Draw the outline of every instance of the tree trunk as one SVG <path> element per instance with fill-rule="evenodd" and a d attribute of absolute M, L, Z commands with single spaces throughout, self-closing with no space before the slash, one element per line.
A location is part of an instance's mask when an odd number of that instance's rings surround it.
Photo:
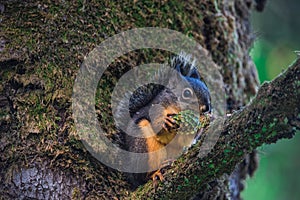
<path fill-rule="evenodd" d="M 235 124 L 248 125 L 243 120 L 247 115 L 247 108 L 230 117 L 223 131 L 223 135 L 214 149 L 217 158 L 224 156 L 219 153 L 226 149 L 228 130 L 237 135 L 245 136 L 245 143 L 234 150 L 245 150 L 242 155 L 229 154 L 229 164 L 219 164 L 220 160 L 212 160 L 214 165 L 219 167 L 216 173 L 203 175 L 199 183 L 184 192 L 179 192 L 164 186 L 155 191 L 151 184 L 147 184 L 137 191 L 131 190 L 122 173 L 106 166 L 93 157 L 86 149 L 77 134 L 72 116 L 71 99 L 73 85 L 84 56 L 107 38 L 126 30 L 139 27 L 158 27 L 176 30 L 192 37 L 208 51 L 216 65 L 220 66 L 227 93 L 227 111 L 230 113 L 245 106 L 258 90 L 259 84 L 256 69 L 249 55 L 249 51 L 254 38 L 250 24 L 250 14 L 253 9 L 262 10 L 265 1 L 247 0 L 217 1 L 213 0 L 191 1 L 152 1 L 148 2 L 134 1 L 103 1 L 99 2 L 75 1 L 70 2 L 62 1 L 27 1 L 9 0 L 0 2 L 1 21 L 0 45 L 0 81 L 0 130 L 1 138 L 0 149 L 1 153 L 0 168 L 0 196 L 4 199 L 27 199 L 34 198 L 41 199 L 84 198 L 91 199 L 160 198 L 229 199 L 240 199 L 240 193 L 243 188 L 242 182 L 248 174 L 252 176 L 257 164 L 254 148 L 264 143 L 273 142 L 283 137 L 291 137 L 299 125 L 299 105 L 295 104 L 299 98 L 299 83 L 295 82 L 296 100 L 284 99 L 292 109 L 294 105 L 296 110 L 289 110 L 281 115 L 268 115 L 280 119 L 287 119 L 285 126 L 280 123 L 273 127 L 288 130 L 286 134 L 267 134 L 260 138 L 258 142 L 251 143 L 249 135 L 254 134 L 259 129 L 241 133 L 243 129 Z M 96 105 L 100 122 L 104 125 L 109 138 L 113 140 L 116 132 L 111 116 L 110 95 L 114 85 L 123 72 L 152 58 L 159 60 L 167 53 L 160 51 L 155 52 L 150 50 L 145 52 L 132 52 L 115 62 L 100 84 Z M 209 165 L 204 164 L 201 170 L 182 172 L 179 176 L 171 178 L 171 171 L 166 171 L 165 175 L 176 186 L 178 180 L 192 173 L 210 173 L 204 169 Z M 183 158 L 195 162 L 195 153 L 199 150 L 195 146 Z M 293 76 L 287 73 L 293 81 L 299 79 L 299 62 L 294 65 Z M 284 90 L 284 80 L 280 80 L 269 87 L 272 88 Z M 262 99 L 267 101 L 267 88 L 262 94 Z M 180 162 L 174 165 L 182 166 L 192 162 Z M 257 105 L 249 108 L 254 114 Z M 276 111 L 268 109 L 269 114 Z M 283 99 L 275 99 L 276 103 Z M 279 81 L 283 85 L 276 85 Z"/>

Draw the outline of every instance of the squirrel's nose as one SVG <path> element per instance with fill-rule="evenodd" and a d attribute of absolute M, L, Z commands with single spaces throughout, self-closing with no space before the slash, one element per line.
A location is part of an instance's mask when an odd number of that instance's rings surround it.
<path fill-rule="evenodd" d="M 210 112 L 211 110 L 210 105 L 208 104 L 204 105 L 206 104 L 202 105 L 200 105 L 200 109 L 199 109 L 201 113 Z"/>

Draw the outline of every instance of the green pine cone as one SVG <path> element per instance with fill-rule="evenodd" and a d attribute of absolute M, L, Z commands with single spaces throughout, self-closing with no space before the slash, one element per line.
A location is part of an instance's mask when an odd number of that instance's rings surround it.
<path fill-rule="evenodd" d="M 180 112 L 177 115 L 173 116 L 173 118 L 179 126 L 178 133 L 184 135 L 192 134 L 196 134 L 199 129 L 205 126 L 209 123 L 208 116 L 203 115 L 204 117 L 201 116 L 199 119 L 199 114 L 191 110 L 185 110 Z"/>

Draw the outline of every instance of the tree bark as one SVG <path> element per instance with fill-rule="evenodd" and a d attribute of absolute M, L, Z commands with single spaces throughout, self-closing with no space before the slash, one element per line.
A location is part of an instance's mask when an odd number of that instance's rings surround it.
<path fill-rule="evenodd" d="M 299 123 L 299 60 L 291 68 L 272 83 L 263 85 L 259 93 L 248 106 L 244 107 L 256 93 L 259 85 L 256 69 L 248 53 L 254 39 L 250 24 L 250 15 L 252 8 L 262 9 L 265 1 L 251 0 L 216 1 L 212 0 L 192 1 L 153 1 L 149 2 L 133 1 L 103 1 L 99 2 L 75 1 L 68 2 L 64 1 L 26 1 L 10 0 L 0 2 L 1 23 L 0 44 L 0 81 L 0 142 L 0 196 L 5 199 L 58 199 L 99 198 L 103 199 L 146 198 L 165 198 L 226 199 L 239 199 L 240 192 L 243 188 L 241 184 L 247 174 L 252 174 L 255 167 L 255 153 L 250 153 L 258 146 L 264 143 L 274 142 L 278 139 L 292 136 Z M 86 54 L 108 37 L 134 27 L 159 27 L 173 29 L 195 38 L 211 55 L 214 62 L 221 67 L 223 78 L 226 84 L 228 113 L 239 109 L 227 119 L 224 126 L 220 126 L 222 134 L 213 150 L 206 157 L 199 157 L 200 143 L 193 147 L 169 169 L 165 172 L 166 182 L 159 185 L 156 192 L 149 182 L 137 191 L 132 191 L 121 173 L 104 165 L 91 156 L 82 144 L 76 132 L 72 116 L 71 103 L 72 89 L 77 72 Z M 160 61 L 164 52 L 151 52 L 133 52 L 117 60 L 101 82 L 97 105 L 100 122 L 104 125 L 109 137 L 113 140 L 116 131 L 111 117 L 110 102 L 110 94 L 116 81 L 123 72 L 153 58 Z"/>

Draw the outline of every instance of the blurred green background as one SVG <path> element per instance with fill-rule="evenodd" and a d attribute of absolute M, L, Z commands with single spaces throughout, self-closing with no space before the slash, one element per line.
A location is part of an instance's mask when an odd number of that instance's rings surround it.
<path fill-rule="evenodd" d="M 257 67 L 261 83 L 273 79 L 292 63 L 296 58 L 295 50 L 300 50 L 300 0 L 268 0 L 265 10 L 261 13 L 253 13 L 252 23 L 254 32 L 257 37 L 251 53 Z M 300 200 L 300 132 L 291 140 L 283 140 L 271 145 L 266 145 L 258 149 L 260 158 L 260 165 L 253 178 L 248 178 L 246 184 L 246 188 L 242 195 L 245 200 Z"/>

